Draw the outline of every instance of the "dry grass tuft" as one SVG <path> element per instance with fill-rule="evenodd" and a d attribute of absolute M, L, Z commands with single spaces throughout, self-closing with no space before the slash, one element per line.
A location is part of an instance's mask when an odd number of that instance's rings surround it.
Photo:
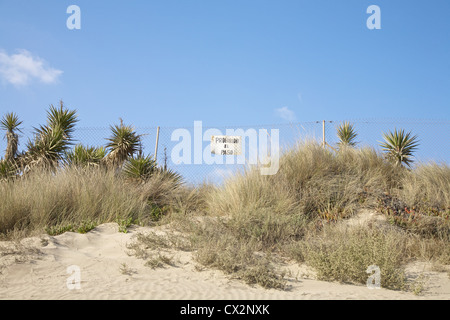
<path fill-rule="evenodd" d="M 171 180 L 163 179 L 157 174 L 143 184 L 130 183 L 121 176 L 111 171 L 95 168 L 78 169 L 72 168 L 66 168 L 53 173 L 45 170 L 32 172 L 23 177 L 18 179 L 0 182 L 0 193 L 2 197 L 0 204 L 0 235 L 7 237 L 8 235 L 20 233 L 24 236 L 42 233 L 46 231 L 55 234 L 70 231 L 87 232 L 98 224 L 109 222 L 125 221 L 143 224 L 151 223 L 172 210 L 180 210 L 179 206 L 185 205 L 186 191 L 179 185 L 175 188 Z"/>
<path fill-rule="evenodd" d="M 363 227 L 343 228 L 339 226 L 325 227 L 321 232 L 309 235 L 302 241 L 292 246 L 292 254 L 298 261 L 303 262 L 315 269 L 319 279 L 323 280 L 365 284 L 368 278 L 367 268 L 372 265 L 379 266 L 381 273 L 381 287 L 392 289 L 405 289 L 406 283 L 406 277 L 403 267 L 410 257 L 410 250 L 411 242 L 407 235 L 395 229 L 380 229 L 372 227 Z"/>

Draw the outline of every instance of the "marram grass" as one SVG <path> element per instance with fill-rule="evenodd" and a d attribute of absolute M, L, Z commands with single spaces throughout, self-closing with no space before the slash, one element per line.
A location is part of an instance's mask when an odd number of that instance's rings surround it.
<path fill-rule="evenodd" d="M 320 279 L 364 284 L 368 275 L 366 271 L 369 264 L 381 267 L 382 287 L 394 289 L 409 289 L 403 264 L 415 259 L 424 259 L 445 264 L 450 263 L 448 216 L 450 205 L 450 170 L 447 164 L 423 164 L 411 169 L 395 164 L 373 149 L 343 148 L 337 152 L 322 148 L 318 143 L 308 142 L 299 144 L 283 153 L 280 159 L 280 170 L 275 176 L 261 176 L 259 170 L 250 169 L 231 177 L 221 186 L 186 187 L 177 179 L 166 179 L 171 175 L 160 171 L 146 179 L 132 179 L 102 167 L 94 168 L 81 168 L 69 167 L 51 172 L 43 170 L 31 172 L 24 177 L 0 180 L 0 235 L 19 234 L 23 236 L 44 232 L 56 234 L 66 231 L 87 232 L 95 225 L 106 222 L 121 222 L 123 233 L 131 223 L 151 223 L 156 219 L 162 219 L 160 223 L 170 223 L 183 236 L 178 241 L 174 238 L 164 244 L 177 248 L 181 242 L 184 249 L 193 251 L 195 260 L 200 266 L 217 269 L 251 284 L 281 289 L 286 287 L 286 276 L 277 266 L 285 259 L 294 259 L 314 267 Z M 387 215 L 387 220 L 393 224 L 392 228 L 378 229 L 368 226 L 357 229 L 341 229 L 341 222 L 357 214 L 360 209 L 377 210 Z M 154 239 L 145 239 L 144 247 L 148 247 L 149 241 L 160 247 L 162 242 Z"/>

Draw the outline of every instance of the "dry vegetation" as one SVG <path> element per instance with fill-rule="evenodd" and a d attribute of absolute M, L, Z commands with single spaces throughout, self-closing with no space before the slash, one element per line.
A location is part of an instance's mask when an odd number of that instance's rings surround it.
<path fill-rule="evenodd" d="M 203 266 L 221 270 L 250 284 L 258 284 L 267 288 L 284 288 L 286 283 L 282 270 L 277 267 L 283 261 L 292 259 L 310 266 L 317 272 L 318 279 L 365 284 L 368 276 L 366 272 L 368 266 L 377 265 L 381 271 L 382 286 L 386 288 L 416 291 L 415 283 L 407 282 L 404 265 L 415 260 L 430 261 L 436 265 L 450 265 L 450 200 L 450 168 L 444 164 L 423 164 L 414 169 L 408 169 L 388 161 L 373 149 L 343 148 L 337 153 L 326 150 L 314 142 L 306 142 L 285 153 L 281 158 L 280 171 L 275 176 L 261 176 L 255 168 L 229 178 L 223 186 L 205 188 L 196 195 L 204 210 L 186 214 L 176 211 L 164 217 L 163 222 L 187 236 L 196 261 Z M 359 226 L 352 227 L 344 223 L 364 209 L 382 214 L 384 218 L 379 224 L 371 221 Z M 144 241 L 158 243 L 154 236 Z"/>
<path fill-rule="evenodd" d="M 2 197 L 0 204 L 0 234 L 4 237 L 20 234 L 27 236 L 46 231 L 53 235 L 66 231 L 73 231 L 86 232 L 101 223 L 130 221 L 136 224 L 148 224 L 157 220 L 170 206 L 174 206 L 181 197 L 189 198 L 186 190 L 181 188 L 179 184 L 169 179 L 164 179 L 158 174 L 154 175 L 144 184 L 138 184 L 110 171 L 94 168 L 77 169 L 73 168 L 67 168 L 56 173 L 47 171 L 34 172 L 21 179 L 0 182 L 0 193 Z"/>
<path fill-rule="evenodd" d="M 358 149 L 342 146 L 338 152 L 324 149 L 315 142 L 305 142 L 287 151 L 281 156 L 279 174 L 263 177 L 255 167 L 229 178 L 222 186 L 189 187 L 159 171 L 139 181 L 101 167 L 68 167 L 56 170 L 37 170 L 22 177 L 0 181 L 0 233 L 3 238 L 22 237 L 46 232 L 52 235 L 68 231 L 87 232 L 98 224 L 117 221 L 124 232 L 130 224 L 167 224 L 179 233 L 172 238 L 142 235 L 130 247 L 131 253 L 147 259 L 148 266 L 154 268 L 171 263 L 171 257 L 158 251 L 158 256 L 146 256 L 146 249 L 172 248 L 192 251 L 196 262 L 205 267 L 218 269 L 250 284 L 258 284 L 267 288 L 285 288 L 286 283 L 283 272 L 278 268 L 280 262 L 291 259 L 304 263 L 315 269 L 320 279 L 364 284 L 367 279 L 366 269 L 370 265 L 378 265 L 381 270 L 382 287 L 409 290 L 403 269 L 406 263 L 413 260 L 428 260 L 440 265 L 450 265 L 450 168 L 444 164 L 423 164 L 411 170 L 394 164 L 373 149 Z M 362 208 L 376 211 L 386 215 L 386 225 L 382 226 L 370 223 L 361 227 L 349 227 L 342 223 L 355 216 Z"/>

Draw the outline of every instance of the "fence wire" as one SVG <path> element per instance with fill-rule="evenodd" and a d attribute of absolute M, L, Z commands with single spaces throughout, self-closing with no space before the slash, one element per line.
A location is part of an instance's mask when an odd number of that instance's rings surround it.
<path fill-rule="evenodd" d="M 330 121 L 299 122 L 286 124 L 275 124 L 243 126 L 224 126 L 214 127 L 200 122 L 184 127 L 160 127 L 157 154 L 156 158 L 159 165 L 165 165 L 181 174 L 187 182 L 194 184 L 206 182 L 219 183 L 232 173 L 245 167 L 252 155 L 250 140 L 252 135 L 256 134 L 259 142 L 266 135 L 269 141 L 278 134 L 281 151 L 295 145 L 297 141 L 314 140 L 321 144 L 324 138 L 328 146 L 335 147 L 338 141 L 337 128 L 343 121 Z M 419 146 L 415 154 L 415 163 L 420 163 L 433 161 L 450 164 L 450 121 L 444 120 L 397 120 L 389 119 L 363 120 L 345 120 L 353 124 L 356 132 L 359 147 L 368 146 L 381 151 L 380 144 L 383 139 L 383 134 L 396 129 L 403 129 L 407 132 L 411 131 L 413 135 L 417 135 L 419 140 Z M 238 156 L 226 156 L 216 155 L 212 156 L 209 148 L 211 135 L 234 135 L 244 135 L 244 147 L 246 147 L 240 161 Z M 90 146 L 105 146 L 111 134 L 110 127 L 98 128 L 85 128 L 76 128 L 74 135 L 74 143 Z M 142 149 L 145 155 L 155 155 L 155 148 L 157 139 L 157 126 L 135 128 L 136 132 L 142 136 Z M 19 151 L 25 150 L 27 141 L 33 136 L 33 129 L 22 129 L 19 139 Z M 0 139 L 0 155 L 3 156 L 6 148 L 6 139 Z M 179 158 L 186 159 L 180 163 Z M 211 157 L 215 159 L 211 164 Z"/>

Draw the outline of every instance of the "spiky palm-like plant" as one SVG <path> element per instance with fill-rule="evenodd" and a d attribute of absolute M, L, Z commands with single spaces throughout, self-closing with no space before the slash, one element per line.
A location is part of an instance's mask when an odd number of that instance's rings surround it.
<path fill-rule="evenodd" d="M 64 154 L 68 147 L 68 146 L 64 138 L 64 133 L 62 129 L 58 127 L 55 128 L 43 127 L 41 133 L 35 135 L 33 139 L 28 141 L 27 146 L 27 150 L 21 158 L 22 165 L 29 168 L 29 169 L 34 167 L 55 168 L 60 160 L 62 160 Z"/>
<path fill-rule="evenodd" d="M 63 133 L 63 139 L 68 143 L 70 142 L 75 126 L 78 121 L 76 113 L 76 110 L 70 110 L 64 107 L 63 101 L 60 101 L 60 106 L 55 108 L 52 104 L 47 112 L 47 124 L 44 126 L 40 126 L 40 128 L 35 128 L 36 134 L 40 135 L 45 134 L 50 129 L 60 128 Z"/>
<path fill-rule="evenodd" d="M 5 153 L 5 160 L 10 162 L 14 161 L 17 154 L 18 147 L 19 141 L 17 131 L 21 132 L 19 127 L 22 123 L 18 117 L 15 113 L 11 112 L 6 114 L 0 121 L 0 128 L 6 131 L 6 135 L 5 135 L 7 142 L 7 147 Z"/>
<path fill-rule="evenodd" d="M 183 177 L 178 173 L 172 170 L 167 168 L 167 166 L 159 167 L 153 157 L 149 156 L 138 155 L 138 156 L 129 159 L 125 162 L 123 167 L 122 172 L 127 178 L 144 182 L 148 181 L 153 175 L 158 175 L 161 180 L 166 181 L 170 181 L 172 186 L 175 188 L 179 187 L 183 182 Z"/>
<path fill-rule="evenodd" d="M 353 147 L 357 144 L 356 140 L 357 134 L 352 124 L 348 122 L 343 122 L 338 126 L 337 131 L 337 135 L 339 139 L 338 145 L 341 147 L 342 146 L 349 146 Z"/>
<path fill-rule="evenodd" d="M 17 176 L 18 172 L 18 168 L 15 162 L 7 160 L 8 159 L 0 159 L 0 181 L 4 180 L 8 180 L 13 178 Z"/>
<path fill-rule="evenodd" d="M 60 100 L 60 107 L 58 108 L 51 105 L 49 110 L 47 113 L 47 124 L 38 128 L 35 128 L 34 138 L 27 143 L 27 150 L 21 157 L 21 165 L 29 169 L 36 166 L 41 166 L 51 168 L 55 168 L 58 164 L 64 158 L 64 154 L 72 143 L 72 135 L 75 125 L 78 121 L 76 111 L 65 108 L 63 102 Z"/>
<path fill-rule="evenodd" d="M 410 167 L 412 162 L 413 152 L 417 149 L 418 143 L 417 136 L 412 136 L 411 132 L 405 133 L 404 129 L 400 130 L 395 129 L 394 132 L 389 131 L 389 133 L 383 133 L 384 142 L 381 142 L 380 145 L 388 158 L 396 164 L 400 166 L 404 164 Z"/>
<path fill-rule="evenodd" d="M 106 155 L 106 149 L 103 147 L 98 148 L 96 147 L 92 147 L 80 145 L 76 145 L 73 150 L 65 152 L 65 156 L 64 161 L 67 166 L 86 167 L 98 167 L 103 159 Z"/>
<path fill-rule="evenodd" d="M 111 137 L 107 139 L 109 141 L 106 146 L 109 150 L 109 152 L 105 159 L 106 164 L 113 167 L 117 168 L 122 166 L 125 161 L 133 156 L 136 152 L 140 150 L 141 144 L 141 135 L 139 135 L 135 132 L 133 127 L 126 125 L 125 126 L 121 120 L 121 125 L 115 125 L 110 127 L 112 133 Z"/>
<path fill-rule="evenodd" d="M 145 181 L 157 170 L 157 163 L 152 157 L 148 156 L 138 155 L 140 156 L 130 158 L 126 161 L 123 167 L 123 173 L 127 178 Z"/>
<path fill-rule="evenodd" d="M 182 176 L 178 173 L 172 170 L 173 169 L 163 168 L 157 168 L 159 169 L 158 171 L 164 178 L 165 179 L 170 180 L 172 181 L 174 186 L 177 187 L 183 184 L 184 180 Z"/>

